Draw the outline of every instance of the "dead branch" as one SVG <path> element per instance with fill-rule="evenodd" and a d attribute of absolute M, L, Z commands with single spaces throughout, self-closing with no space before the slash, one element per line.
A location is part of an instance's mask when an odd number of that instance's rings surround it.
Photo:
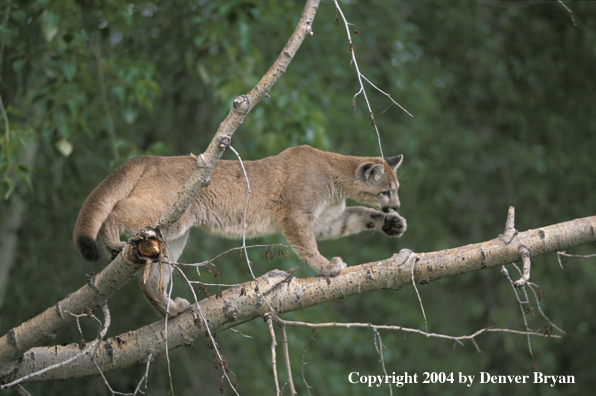
<path fill-rule="evenodd" d="M 350 26 L 354 26 L 347 21 L 337 0 L 333 0 L 337 11 L 341 17 L 345 27 L 349 45 L 349 50 L 351 54 L 351 60 L 350 65 L 354 65 L 356 71 L 360 89 L 353 97 L 352 102 L 352 108 L 356 109 L 356 99 L 361 93 L 365 100 L 369 114 L 371 125 L 375 129 L 381 157 L 383 157 L 382 145 L 380 135 L 368 97 L 366 90 L 362 81 L 364 79 L 374 88 L 389 98 L 392 102 L 398 106 L 405 112 L 412 117 L 414 117 L 405 108 L 400 105 L 388 94 L 378 88 L 363 75 L 360 71 L 356 57 L 354 44 L 351 37 L 350 30 Z M 336 26 L 339 26 L 339 20 L 336 18 Z"/>
<path fill-rule="evenodd" d="M 278 314 L 301 309 L 358 294 L 383 289 L 398 289 L 412 282 L 412 264 L 416 260 L 415 279 L 420 284 L 485 269 L 494 268 L 520 260 L 519 247 L 524 246 L 530 251 L 533 257 L 595 242 L 596 238 L 596 215 L 519 233 L 507 244 L 498 237 L 488 241 L 436 252 L 419 253 L 415 260 L 408 260 L 414 253 L 408 250 L 404 250 L 390 258 L 347 268 L 334 278 L 314 277 L 299 279 L 277 269 L 248 283 L 225 291 L 219 297 L 215 296 L 202 300 L 199 304 L 206 320 L 196 320 L 196 305 L 190 310 L 171 320 L 167 332 L 169 349 L 191 344 L 194 338 L 205 335 L 206 330 L 203 323 L 209 323 L 209 329 L 216 329 L 227 323 L 262 317 L 271 310 L 263 300 L 264 295 Z M 145 364 L 151 349 L 157 357 L 165 352 L 165 337 L 164 320 L 104 341 L 97 352 L 96 361 L 104 372 L 110 371 L 137 364 Z M 78 352 L 76 344 L 64 346 L 40 347 L 28 351 L 11 375 L 0 380 L 4 383 L 23 377 L 34 370 L 56 363 L 55 356 L 67 357 Z M 30 380 L 35 381 L 61 380 L 98 374 L 90 357 L 85 356 L 77 360 L 76 368 L 63 367 L 59 372 L 52 371 Z"/>
<path fill-rule="evenodd" d="M 287 321 L 278 317 L 276 320 L 280 323 L 286 326 L 312 328 L 314 330 L 322 328 L 367 328 L 376 331 L 381 330 L 400 331 L 406 333 L 410 333 L 419 334 L 428 337 L 452 340 L 462 346 L 464 346 L 463 341 L 468 340 L 473 341 L 479 353 L 479 349 L 475 342 L 475 338 L 483 333 L 496 332 L 507 333 L 521 335 L 544 337 L 545 333 L 529 330 L 523 331 L 508 329 L 488 327 L 479 330 L 470 335 L 458 336 L 450 336 L 445 334 L 435 333 L 429 333 L 419 329 L 409 328 L 401 326 L 387 325 L 377 325 L 370 323 L 362 323 L 358 322 L 350 323 L 339 323 L 335 322 L 323 323 L 311 323 L 296 321 Z M 561 338 L 561 336 L 548 334 L 549 337 L 556 338 Z"/>

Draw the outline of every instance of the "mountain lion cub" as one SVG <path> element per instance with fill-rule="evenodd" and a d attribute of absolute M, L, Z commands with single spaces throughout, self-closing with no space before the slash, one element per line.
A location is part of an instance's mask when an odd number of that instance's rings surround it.
<path fill-rule="evenodd" d="M 386 158 L 349 156 L 321 151 L 308 146 L 288 148 L 278 155 L 244 163 L 251 189 L 246 218 L 246 238 L 282 233 L 301 259 L 323 276 L 335 276 L 347 266 L 339 256 L 329 260 L 319 253 L 316 240 L 337 238 L 367 230 L 378 230 L 392 237 L 400 237 L 406 229 L 406 220 L 397 213 L 400 203 L 397 193 L 399 185 L 395 172 L 402 162 L 402 155 Z M 191 156 L 163 157 L 143 155 L 129 160 L 112 172 L 86 199 L 79 214 L 74 231 L 74 242 L 77 249 L 87 260 L 96 261 L 102 257 L 101 249 L 96 240 L 98 233 L 110 257 L 115 258 L 126 244 L 120 241 L 120 234 L 135 234 L 144 226 L 152 225 L 173 201 L 195 167 L 195 160 Z M 211 185 L 202 189 L 186 212 L 167 236 L 170 261 L 177 261 L 186 243 L 191 227 L 196 226 L 216 235 L 232 238 L 242 238 L 243 216 L 247 190 L 243 172 L 238 161 L 219 160 L 213 170 Z M 160 275 L 158 263 L 153 263 L 148 278 L 141 276 L 141 287 L 152 304 L 161 314 L 174 316 L 188 308 L 189 303 L 184 299 L 169 300 L 163 285 L 169 285 L 172 269 L 165 264 Z M 380 210 L 359 206 L 346 207 L 346 198 L 372 206 Z"/>

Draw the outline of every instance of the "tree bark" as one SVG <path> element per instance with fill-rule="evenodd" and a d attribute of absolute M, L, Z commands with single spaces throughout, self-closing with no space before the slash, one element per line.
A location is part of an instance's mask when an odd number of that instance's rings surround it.
<path fill-rule="evenodd" d="M 21 226 L 26 209 L 26 205 L 21 197 L 19 192 L 15 190 L 6 205 L 0 205 L 0 253 L 0 285 L 0 309 L 4 302 L 6 290 L 8 283 L 10 272 L 16 261 L 16 250 L 18 246 L 18 232 Z M 37 147 L 35 144 L 31 143 L 19 154 L 19 162 L 29 165 L 32 169 Z"/>
<path fill-rule="evenodd" d="M 18 230 L 20 229 L 24 213 L 25 205 L 18 193 L 14 193 L 7 205 L 0 206 L 0 250 L 3 254 L 0 254 L 0 309 L 3 305 L 10 272 L 16 260 L 16 251 L 18 244 Z"/>
<path fill-rule="evenodd" d="M 405 249 L 387 259 L 350 267 L 343 271 L 336 278 L 314 277 L 300 279 L 281 271 L 274 270 L 257 279 L 226 291 L 220 297 L 214 296 L 199 303 L 212 331 L 229 322 L 257 318 L 269 313 L 271 307 L 279 314 L 305 308 L 354 295 L 382 289 L 398 289 L 412 282 L 412 274 L 417 283 L 424 284 L 440 279 L 496 267 L 520 260 L 520 250 L 527 249 L 532 257 L 595 242 L 596 238 L 596 216 L 591 216 L 520 233 L 516 231 L 488 241 L 436 252 L 417 254 Z M 165 352 L 165 322 L 163 320 L 133 331 L 102 341 L 96 355 L 96 362 L 104 373 L 137 364 L 143 364 L 151 352 L 154 357 Z M 4 384 L 47 366 L 70 358 L 80 352 L 78 343 L 64 346 L 38 347 L 27 352 L 15 372 L 0 380 Z M 192 309 L 169 321 L 167 331 L 169 349 L 191 345 L 195 337 L 204 336 L 206 331 L 195 305 Z M 29 380 L 34 381 L 62 380 L 99 374 L 91 356 L 87 355 L 66 366 Z M 260 293 L 254 292 L 257 286 Z"/>

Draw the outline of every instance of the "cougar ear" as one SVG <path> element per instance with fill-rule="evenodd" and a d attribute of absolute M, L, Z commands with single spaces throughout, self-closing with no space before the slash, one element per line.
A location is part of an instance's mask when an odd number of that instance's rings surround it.
<path fill-rule="evenodd" d="M 383 158 L 394 171 L 400 166 L 403 160 L 403 155 L 399 155 L 398 156 L 388 157 Z"/>
<path fill-rule="evenodd" d="M 364 181 L 379 180 L 384 173 L 384 169 L 383 165 L 379 164 L 369 163 L 364 163 L 357 168 L 357 173 Z"/>

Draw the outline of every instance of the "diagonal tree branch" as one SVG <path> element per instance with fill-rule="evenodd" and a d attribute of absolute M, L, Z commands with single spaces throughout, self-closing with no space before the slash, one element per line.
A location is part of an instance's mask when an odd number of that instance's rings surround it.
<path fill-rule="evenodd" d="M 270 309 L 263 299 L 264 295 L 278 314 L 302 309 L 349 296 L 382 289 L 398 289 L 412 282 L 412 268 L 415 264 L 414 277 L 416 283 L 424 284 L 436 280 L 500 266 L 520 260 L 520 248 L 525 246 L 533 257 L 596 242 L 596 215 L 519 233 L 506 242 L 501 236 L 488 241 L 436 252 L 417 254 L 405 249 L 387 259 L 351 267 L 343 271 L 336 278 L 314 277 L 299 279 L 282 271 L 274 270 L 256 280 L 227 290 L 219 298 L 215 296 L 201 301 L 200 305 L 212 330 L 230 322 L 263 317 Z M 111 371 L 138 364 L 143 364 L 151 353 L 158 355 L 165 352 L 165 343 L 164 320 L 104 341 L 96 354 L 96 362 L 104 372 Z M 74 344 L 65 346 L 39 347 L 27 352 L 17 370 L 0 382 L 5 383 L 63 359 L 67 359 L 78 353 L 78 346 Z M 206 335 L 204 326 L 194 308 L 169 321 L 167 337 L 169 349 L 190 345 L 196 337 Z M 98 374 L 91 357 L 86 356 L 57 372 L 50 372 L 31 380 L 36 381 L 61 380 Z"/>
<path fill-rule="evenodd" d="M 12 329 L 0 339 L 0 378 L 7 376 L 16 370 L 20 358 L 24 352 L 50 338 L 73 323 L 75 317 L 63 314 L 67 310 L 76 315 L 88 309 L 96 309 L 133 277 L 145 263 L 138 251 L 138 247 L 129 244 L 123 253 L 119 256 L 99 274 L 91 278 L 88 284 L 44 312 L 17 327 Z M 295 30 L 281 53 L 271 67 L 259 82 L 248 94 L 237 97 L 229 114 L 221 124 L 206 151 L 198 156 L 195 170 L 188 181 L 181 189 L 176 200 L 159 219 L 154 226 L 165 233 L 179 220 L 202 187 L 210 183 L 210 174 L 216 163 L 230 143 L 232 135 L 241 124 L 246 116 L 269 92 L 275 83 L 285 72 L 306 36 L 313 34 L 312 25 L 321 0 L 308 0 Z M 134 240 L 138 242 L 152 237 L 148 234 Z"/>
<path fill-rule="evenodd" d="M 58 303 L 31 319 L 12 329 L 0 339 L 0 378 L 15 370 L 22 354 L 31 348 L 49 339 L 54 338 L 57 333 L 66 328 L 75 322 L 76 316 L 88 310 L 92 311 L 102 305 L 112 295 L 131 279 L 145 263 L 136 259 L 133 262 L 132 249 L 128 248 L 103 270 L 99 274 L 93 275 L 89 278 L 87 284 Z"/>
<path fill-rule="evenodd" d="M 234 99 L 232 109 L 226 118 L 221 124 L 206 151 L 197 158 L 195 170 L 187 182 L 180 191 L 176 200 L 162 215 L 154 226 L 160 229 L 166 233 L 182 216 L 202 187 L 210 184 L 210 175 L 216 163 L 230 143 L 233 134 L 243 122 L 246 116 L 263 98 L 267 97 L 270 90 L 275 83 L 284 73 L 307 35 L 313 35 L 312 25 L 320 0 L 308 0 L 295 30 L 288 42 L 272 66 L 255 87 L 248 93 Z"/>

